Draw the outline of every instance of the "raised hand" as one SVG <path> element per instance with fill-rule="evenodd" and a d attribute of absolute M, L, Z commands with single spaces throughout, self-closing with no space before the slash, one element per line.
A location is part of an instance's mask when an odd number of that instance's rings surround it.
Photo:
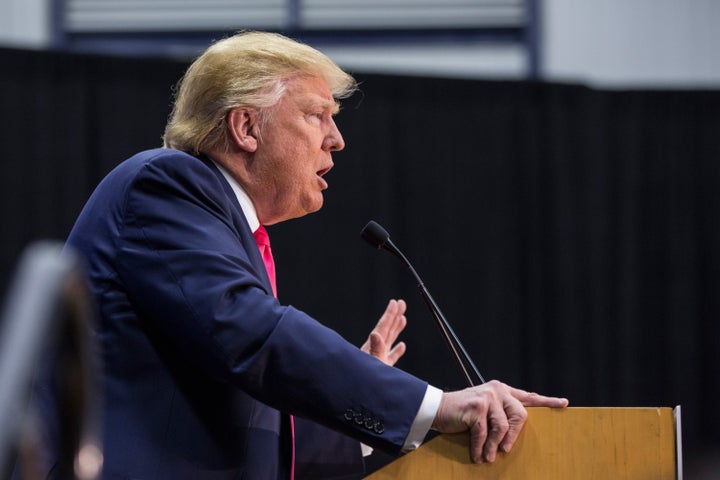
<path fill-rule="evenodd" d="M 383 314 L 371 332 L 366 342 L 362 345 L 361 350 L 375 357 L 390 366 L 394 365 L 398 360 L 406 352 L 406 345 L 403 341 L 393 345 L 407 324 L 407 320 L 405 314 L 407 306 L 404 300 L 394 300 L 390 300 Z"/>

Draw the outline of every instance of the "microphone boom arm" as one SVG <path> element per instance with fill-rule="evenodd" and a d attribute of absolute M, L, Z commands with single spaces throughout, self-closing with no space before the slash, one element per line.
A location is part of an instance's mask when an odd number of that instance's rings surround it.
<path fill-rule="evenodd" d="M 386 242 L 387 247 L 384 246 L 387 250 L 399 257 L 406 266 L 413 276 L 417 283 L 417 287 L 426 304 L 430 310 L 446 344 L 463 373 L 467 382 L 470 387 L 475 386 L 477 381 L 481 384 L 485 383 L 485 380 L 479 371 L 452 328 L 446 319 L 435 301 L 412 265 L 401 251 L 394 245 L 392 241 L 388 238 Z M 475 375 L 475 382 L 471 376 L 471 373 Z"/>
<path fill-rule="evenodd" d="M 374 221 L 370 221 L 366 227 L 362 230 L 361 235 L 364 239 L 377 248 L 382 248 L 397 256 L 412 274 L 417 283 L 417 287 L 426 304 L 430 310 L 446 344 L 464 375 L 469 387 L 476 385 L 476 381 L 482 384 L 486 382 L 452 328 L 444 316 L 412 265 L 402 252 L 398 249 L 390 239 L 388 233 Z M 474 381 L 471 372 L 475 377 Z"/>

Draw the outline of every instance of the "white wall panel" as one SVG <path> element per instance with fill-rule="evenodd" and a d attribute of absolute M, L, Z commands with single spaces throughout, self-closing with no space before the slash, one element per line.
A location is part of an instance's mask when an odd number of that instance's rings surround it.
<path fill-rule="evenodd" d="M 444 28 L 519 27 L 526 21 L 526 8 L 524 0 L 312 0 L 298 0 L 297 18 L 292 18 L 289 0 L 66 0 L 65 26 L 71 33 L 96 32 L 206 30 L 215 31 L 243 28 L 281 28 L 327 29 Z"/>
<path fill-rule="evenodd" d="M 283 28 L 287 23 L 287 2 L 283 0 L 212 0 L 194 1 L 172 0 L 66 0 L 66 8 L 64 20 L 66 29 L 72 33 L 91 32 L 115 32 L 203 30 L 216 31 L 240 28 Z"/>

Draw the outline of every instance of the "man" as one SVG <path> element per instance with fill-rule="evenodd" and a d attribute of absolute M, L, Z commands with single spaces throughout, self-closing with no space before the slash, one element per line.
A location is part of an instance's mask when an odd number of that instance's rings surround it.
<path fill-rule="evenodd" d="M 404 344 L 392 345 L 405 324 L 405 303 L 392 300 L 362 350 L 354 347 L 304 313 L 277 300 L 263 227 L 311 213 L 322 207 L 326 173 L 333 167 L 332 153 L 344 149 L 344 141 L 333 120 L 340 100 L 355 91 L 355 81 L 318 51 L 276 34 L 242 33 L 214 44 L 190 66 L 182 81 L 164 137 L 165 148 L 142 152 L 122 163 L 102 181 L 79 216 L 67 242 L 87 259 L 90 285 L 101 314 L 97 334 L 101 352 L 105 464 L 103 478 L 176 479 L 247 479 L 320 478 L 361 469 L 360 443 L 395 454 L 417 447 L 431 427 L 442 432 L 471 431 L 470 455 L 474 461 L 493 461 L 498 450 L 509 451 L 526 417 L 523 405 L 563 407 L 568 401 L 524 392 L 496 382 L 461 391 L 444 393 L 392 366 L 405 349 Z"/>

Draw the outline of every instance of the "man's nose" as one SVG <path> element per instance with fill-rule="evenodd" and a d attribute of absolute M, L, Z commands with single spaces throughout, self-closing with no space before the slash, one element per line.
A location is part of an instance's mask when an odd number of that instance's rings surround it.
<path fill-rule="evenodd" d="M 345 143 L 341 133 L 340 132 L 335 123 L 334 120 L 331 120 L 331 127 L 329 132 L 324 141 L 324 149 L 331 151 L 339 151 L 345 149 Z"/>

